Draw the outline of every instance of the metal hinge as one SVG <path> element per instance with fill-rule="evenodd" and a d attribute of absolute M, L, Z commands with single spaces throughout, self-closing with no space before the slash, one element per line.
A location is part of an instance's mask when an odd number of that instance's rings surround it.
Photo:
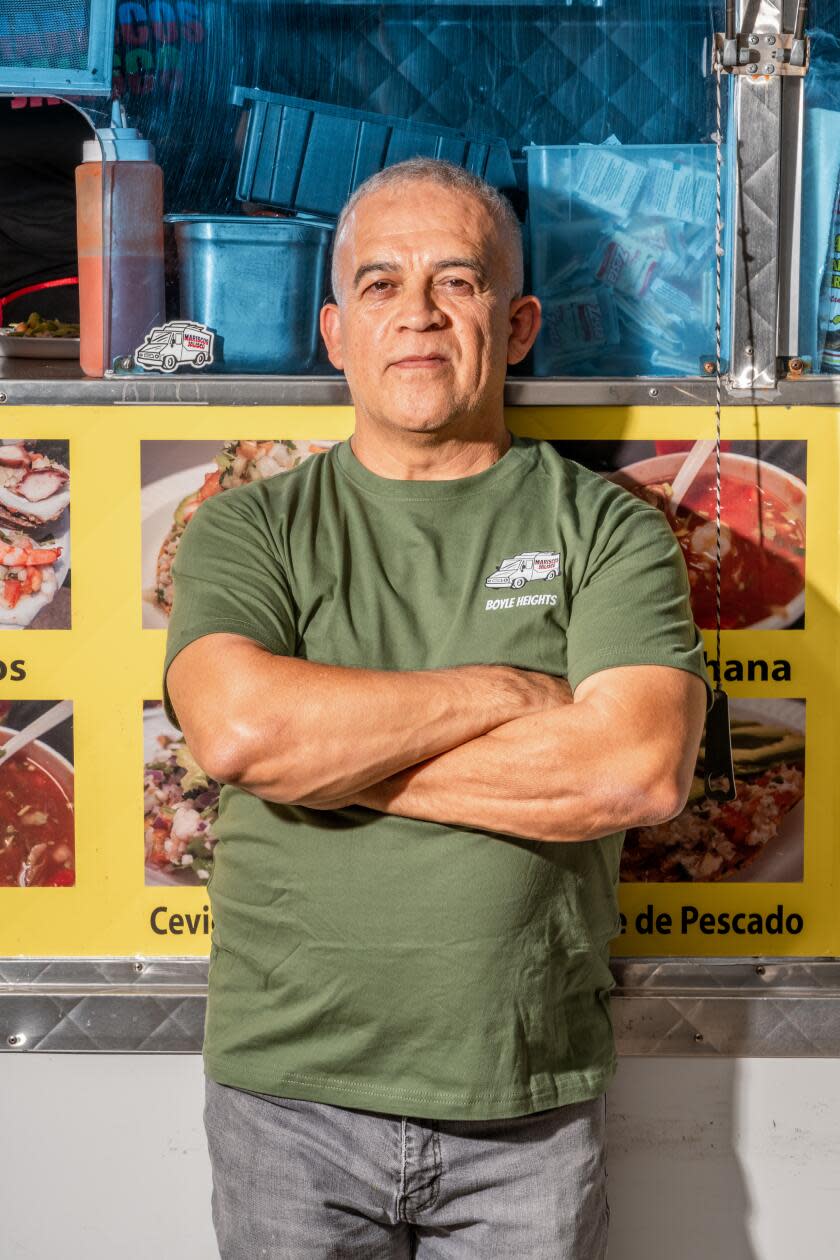
<path fill-rule="evenodd" d="M 723 72 L 747 77 L 756 80 L 778 75 L 787 76 L 803 76 L 808 70 L 810 59 L 810 43 L 804 32 L 809 0 L 798 0 L 793 32 L 765 32 L 744 31 L 738 32 L 735 28 L 735 0 L 726 0 L 726 31 L 715 33 L 715 48 Z"/>

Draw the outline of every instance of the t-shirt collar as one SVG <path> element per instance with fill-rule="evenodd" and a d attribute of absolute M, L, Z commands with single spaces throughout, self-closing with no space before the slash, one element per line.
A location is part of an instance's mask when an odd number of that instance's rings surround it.
<path fill-rule="evenodd" d="M 498 461 L 480 472 L 465 477 L 443 480 L 426 480 L 387 478 L 374 473 L 358 460 L 348 439 L 337 445 L 333 450 L 339 468 L 357 487 L 373 495 L 406 501 L 453 499 L 487 491 L 517 472 L 522 473 L 532 465 L 537 443 L 533 440 L 513 434 L 511 445 Z"/>

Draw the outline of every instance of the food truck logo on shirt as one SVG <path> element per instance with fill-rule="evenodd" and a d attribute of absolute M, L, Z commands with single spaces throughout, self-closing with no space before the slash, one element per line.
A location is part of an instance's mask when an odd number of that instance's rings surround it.
<path fill-rule="evenodd" d="M 187 321 L 171 321 L 164 325 L 153 329 L 146 335 L 143 345 L 135 352 L 134 360 L 145 371 L 173 372 L 183 365 L 199 368 L 211 365 L 213 361 L 214 333 L 203 325 Z"/>
<path fill-rule="evenodd" d="M 555 580 L 560 572 L 560 552 L 540 551 L 527 551 L 503 560 L 495 571 L 485 579 L 485 587 L 492 589 L 504 588 L 518 590 L 528 582 Z M 557 604 L 557 594 L 546 593 L 504 598 L 487 599 L 484 611 L 497 611 L 504 608 L 539 605 L 553 606 Z"/>
<path fill-rule="evenodd" d="M 527 581 L 546 580 L 554 580 L 560 572 L 560 555 L 556 552 L 523 552 L 513 557 L 504 559 L 494 573 L 487 577 L 485 586 L 491 588 L 507 588 L 520 589 Z"/>

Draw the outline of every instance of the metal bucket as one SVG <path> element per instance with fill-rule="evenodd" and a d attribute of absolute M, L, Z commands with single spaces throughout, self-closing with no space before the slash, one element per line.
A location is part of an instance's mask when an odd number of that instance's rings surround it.
<path fill-rule="evenodd" d="M 311 219 L 179 214 L 165 216 L 165 222 L 175 225 L 180 282 L 180 318 L 205 325 L 215 333 L 214 371 L 229 373 L 301 374 L 313 370 L 318 348 L 318 315 L 324 287 L 325 267 L 333 223 Z"/>

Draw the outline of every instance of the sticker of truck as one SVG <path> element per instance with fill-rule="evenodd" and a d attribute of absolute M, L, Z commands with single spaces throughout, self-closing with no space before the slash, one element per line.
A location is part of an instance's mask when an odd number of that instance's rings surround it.
<path fill-rule="evenodd" d="M 540 580 L 554 580 L 560 572 L 560 554 L 551 552 L 525 552 L 502 561 L 497 570 L 486 579 L 485 585 L 492 588 L 499 587 L 521 588 L 527 581 Z"/>
<path fill-rule="evenodd" d="M 146 336 L 143 345 L 135 352 L 134 360 L 143 370 L 173 372 L 180 366 L 185 365 L 201 368 L 213 363 L 214 333 L 203 325 L 186 321 L 172 321 L 162 326 L 153 328 Z"/>

